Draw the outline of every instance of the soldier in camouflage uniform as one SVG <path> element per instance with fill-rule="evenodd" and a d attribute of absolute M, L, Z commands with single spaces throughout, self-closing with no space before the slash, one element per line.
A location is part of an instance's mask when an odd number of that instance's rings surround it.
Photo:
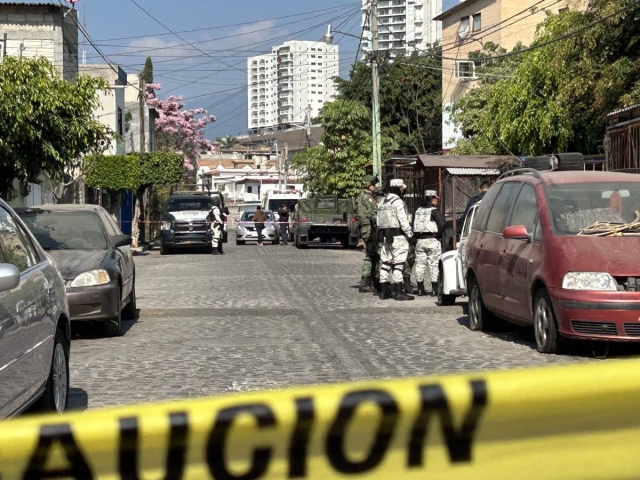
<path fill-rule="evenodd" d="M 375 233 L 377 210 L 377 203 L 373 194 L 377 180 L 375 177 L 368 175 L 362 179 L 362 191 L 356 200 L 356 219 L 360 225 L 360 236 L 365 245 L 365 258 L 363 264 L 362 273 L 359 290 L 360 293 L 373 293 L 375 291 L 372 285 L 372 273 L 377 262 L 376 231 Z"/>

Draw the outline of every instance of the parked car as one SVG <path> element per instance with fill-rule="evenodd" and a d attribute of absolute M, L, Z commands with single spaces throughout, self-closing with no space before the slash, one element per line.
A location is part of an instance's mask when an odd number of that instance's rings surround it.
<path fill-rule="evenodd" d="M 123 335 L 123 320 L 135 319 L 136 307 L 135 278 L 135 266 L 130 246 L 132 238 L 122 233 L 117 224 L 104 208 L 94 205 L 51 205 L 15 209 L 22 219 L 42 246 L 55 260 L 66 283 L 71 321 L 100 321 L 109 337 Z"/>
<path fill-rule="evenodd" d="M 243 202 L 238 205 L 238 215 L 235 220 L 236 222 L 240 222 L 243 214 L 246 212 L 252 213 L 256 211 L 256 207 L 262 205 L 262 202 L 256 201 L 251 201 L 249 202 Z"/>
<path fill-rule="evenodd" d="M 468 241 L 474 216 L 481 202 L 478 202 L 470 208 L 468 213 L 464 221 L 459 241 L 458 241 L 456 250 L 452 250 L 442 254 L 439 263 L 439 273 L 437 281 L 437 292 L 438 304 L 441 306 L 453 305 L 458 297 L 467 295 L 466 274 L 468 267 Z"/>
<path fill-rule="evenodd" d="M 7 418 L 18 414 L 35 403 L 41 409 L 62 413 L 67 407 L 69 392 L 69 359 L 71 334 L 68 309 L 64 283 L 54 261 L 44 250 L 7 204 L 0 200 L 0 418 Z"/>
<path fill-rule="evenodd" d="M 640 251 L 640 229 L 612 235 L 605 233 L 615 227 L 638 220 L 640 207 L 640 176 L 613 172 L 557 171 L 544 172 L 531 169 L 521 169 L 507 174 L 489 189 L 475 215 L 468 243 L 469 262 L 466 277 L 469 300 L 470 328 L 474 330 L 490 328 L 495 316 L 522 325 L 533 325 L 537 350 L 551 354 L 559 349 L 562 337 L 578 339 L 616 341 L 640 341 L 640 256 L 634 253 Z"/>
<path fill-rule="evenodd" d="M 241 217 L 239 223 L 236 227 L 236 245 L 243 245 L 248 241 L 257 241 L 258 237 L 253 219 L 255 211 L 251 212 L 244 212 Z M 275 224 L 273 222 L 275 221 L 273 212 L 267 211 L 265 213 L 267 217 L 267 222 L 265 222 L 265 227 L 262 233 L 264 241 L 269 241 L 276 245 L 278 244 L 278 235 Z"/>

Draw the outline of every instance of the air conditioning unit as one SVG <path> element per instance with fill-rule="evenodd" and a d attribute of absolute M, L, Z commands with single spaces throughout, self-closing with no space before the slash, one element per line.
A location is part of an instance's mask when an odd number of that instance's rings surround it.
<path fill-rule="evenodd" d="M 475 65 L 474 61 L 468 60 L 460 60 L 456 61 L 455 70 L 455 77 L 464 80 L 476 79 L 475 69 Z"/>

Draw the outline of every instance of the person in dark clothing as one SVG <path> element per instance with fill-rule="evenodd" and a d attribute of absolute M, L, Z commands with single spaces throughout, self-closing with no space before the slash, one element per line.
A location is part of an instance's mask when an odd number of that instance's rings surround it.
<path fill-rule="evenodd" d="M 265 222 L 267 218 L 265 213 L 260 206 L 256 206 L 256 211 L 253 217 L 254 224 L 258 235 L 258 246 L 263 246 L 263 237 L 262 232 L 265 226 Z"/>
<path fill-rule="evenodd" d="M 465 219 L 471 207 L 475 204 L 483 199 L 487 192 L 490 187 L 489 183 L 485 181 L 480 186 L 480 190 L 479 194 L 471 198 L 468 203 L 465 210 L 464 215 Z"/>
<path fill-rule="evenodd" d="M 288 245 L 288 231 L 289 223 L 288 225 L 290 213 L 288 207 L 284 203 L 278 211 L 279 221 L 278 219 L 279 224 L 279 228 L 282 244 L 283 245 Z"/>

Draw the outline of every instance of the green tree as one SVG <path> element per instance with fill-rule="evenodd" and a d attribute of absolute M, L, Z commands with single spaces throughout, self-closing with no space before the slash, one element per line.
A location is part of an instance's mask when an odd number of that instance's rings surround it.
<path fill-rule="evenodd" d="M 613 110 L 640 102 L 640 9 L 634 0 L 593 0 L 585 11 L 566 11 L 559 14 L 549 14 L 546 20 L 539 26 L 533 46 L 539 47 L 513 56 L 509 78 L 481 77 L 478 89 L 464 96 L 453 108 L 453 118 L 461 127 L 466 138 L 454 149 L 458 153 L 502 153 L 511 152 L 518 155 L 530 155 L 560 151 L 597 152 L 603 141 L 606 114 Z M 489 74 L 505 73 L 503 64 L 483 68 L 481 73 Z M 566 38 L 554 41 L 567 34 Z"/>
<path fill-rule="evenodd" d="M 408 154 L 435 153 L 441 150 L 441 133 L 442 111 L 441 88 L 442 82 L 440 48 L 435 47 L 423 52 L 415 52 L 409 57 L 385 61 L 381 67 L 380 78 L 381 123 L 383 135 L 394 139 L 398 153 Z M 366 63 L 358 62 L 351 71 L 350 81 L 336 77 L 335 81 L 338 92 L 337 100 L 354 100 L 366 105 L 371 105 L 372 91 L 371 68 Z"/>
<path fill-rule="evenodd" d="M 325 105 L 321 111 L 319 120 L 324 127 L 324 132 L 318 145 L 296 155 L 293 159 L 293 166 L 304 178 L 306 190 L 313 194 L 335 194 L 343 197 L 354 196 L 359 192 L 361 180 L 366 168 L 372 160 L 371 111 L 359 101 L 334 101 Z M 383 136 L 383 149 L 388 150 L 391 145 L 389 139 Z"/>
<path fill-rule="evenodd" d="M 94 114 L 99 105 L 98 90 L 107 91 L 108 83 L 103 79 L 80 75 L 73 83 L 65 81 L 51 63 L 43 57 L 32 59 L 7 57 L 0 64 L 0 191 L 4 191 L 13 178 L 36 182 L 42 173 L 52 177 L 61 177 L 67 168 L 79 166 L 79 160 L 84 154 L 96 153 L 103 149 L 99 145 L 111 141 L 112 132 L 95 118 Z"/>
<path fill-rule="evenodd" d="M 145 63 L 144 67 L 141 72 L 142 79 L 145 84 L 151 84 L 154 82 L 154 78 L 153 63 L 151 57 L 147 57 Z"/>

